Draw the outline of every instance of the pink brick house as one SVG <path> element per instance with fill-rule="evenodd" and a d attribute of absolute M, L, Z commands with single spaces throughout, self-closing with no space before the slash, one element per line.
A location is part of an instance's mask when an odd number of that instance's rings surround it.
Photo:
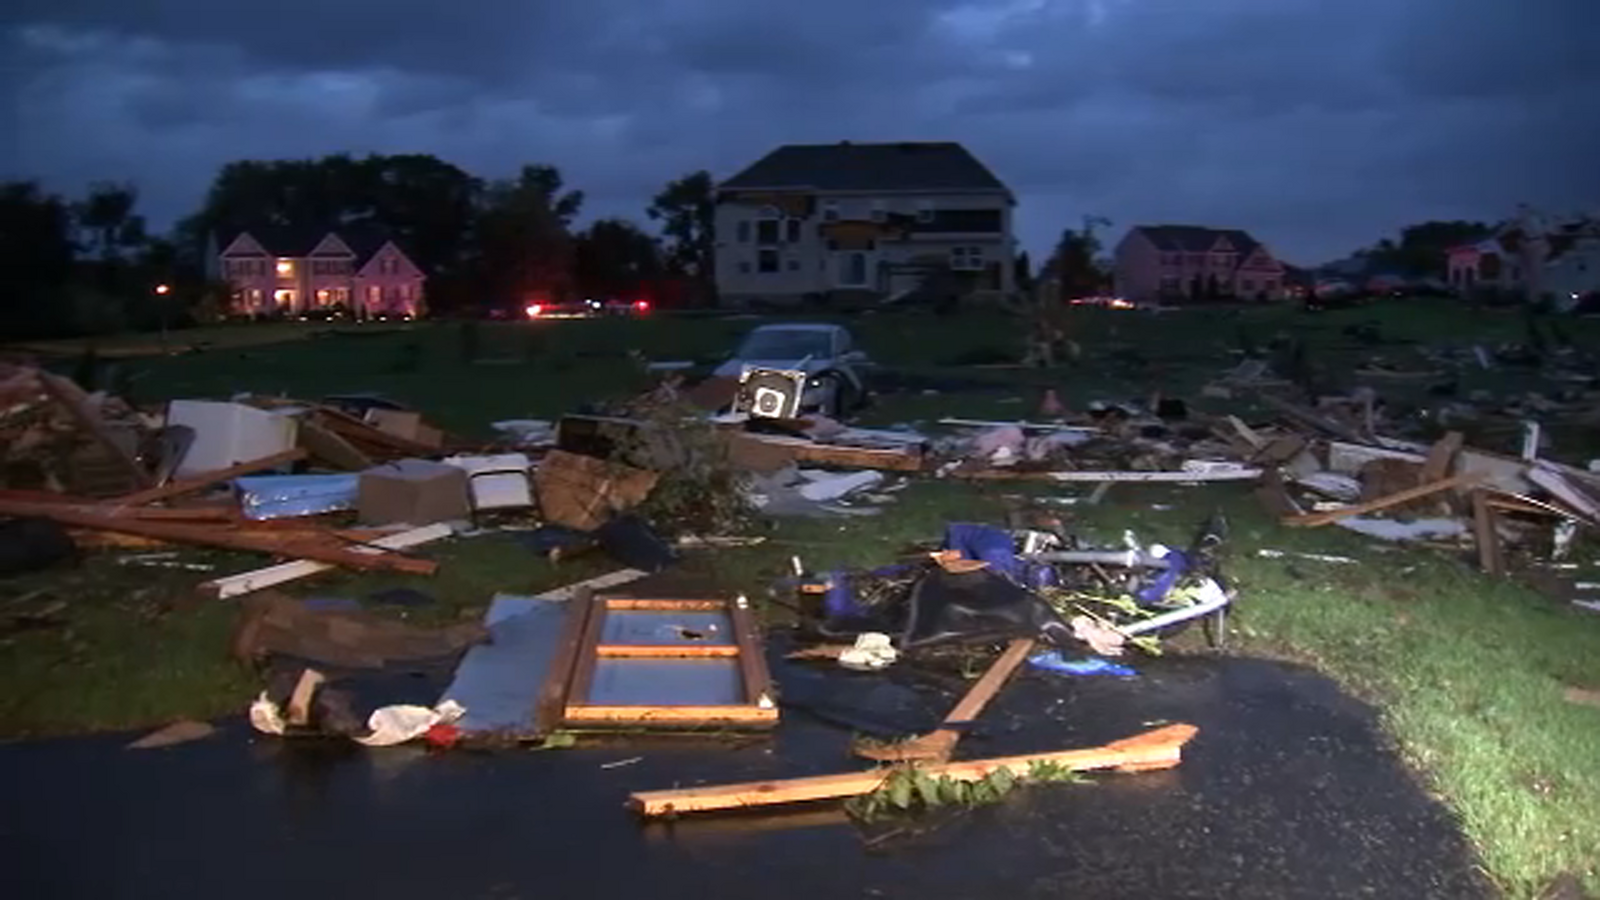
<path fill-rule="evenodd" d="M 1114 250 L 1114 277 L 1116 293 L 1136 302 L 1239 298 L 1277 300 L 1287 296 L 1286 269 L 1265 246 L 1242 230 L 1167 225 L 1133 227 Z"/>
<path fill-rule="evenodd" d="M 418 317 L 425 312 L 424 273 L 395 242 L 379 232 L 364 228 L 296 233 L 285 229 L 258 228 L 236 233 L 220 244 L 217 274 L 232 286 L 233 313 L 243 315 L 300 315 L 311 311 L 341 307 L 358 317 Z"/>

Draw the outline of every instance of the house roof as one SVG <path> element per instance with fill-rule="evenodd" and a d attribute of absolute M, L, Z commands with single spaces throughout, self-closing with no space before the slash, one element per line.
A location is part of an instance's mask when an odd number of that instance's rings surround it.
<path fill-rule="evenodd" d="M 721 189 L 778 189 L 801 188 L 838 191 L 975 190 L 1006 191 L 1006 186 L 959 142 L 855 143 L 846 141 L 835 144 L 782 145 L 720 184 Z"/>
<path fill-rule="evenodd" d="M 1242 260 L 1262 245 L 1245 231 L 1234 229 L 1217 229 L 1199 226 L 1183 225 L 1156 225 L 1152 226 L 1136 226 L 1133 230 L 1142 233 L 1159 250 L 1167 252 L 1209 252 L 1220 238 L 1226 238 Z"/>
<path fill-rule="evenodd" d="M 224 250 L 242 234 L 249 234 L 270 256 L 300 258 L 309 256 L 318 244 L 331 233 L 337 235 L 355 254 L 354 264 L 358 268 L 366 264 L 377 251 L 394 238 L 388 230 L 372 223 L 356 223 L 335 229 L 331 228 L 260 226 L 225 232 L 217 245 Z"/>

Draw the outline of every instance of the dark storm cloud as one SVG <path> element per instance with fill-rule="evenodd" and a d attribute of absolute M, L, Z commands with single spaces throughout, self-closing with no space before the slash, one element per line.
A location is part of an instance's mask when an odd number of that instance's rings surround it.
<path fill-rule="evenodd" d="M 1434 216 L 1496 218 L 1522 200 L 1566 211 L 1600 202 L 1600 128 L 1600 56 L 1586 46 L 1591 0 L 1205 0 L 744 0 L 547 0 L 285 2 L 242 9 L 212 0 L 13 2 L 0 11 L 11 136 L 0 138 L 0 169 L 71 191 L 93 177 L 136 179 L 158 220 L 189 211 L 216 166 L 230 159 L 350 152 L 434 152 L 484 176 L 506 175 L 524 161 L 554 161 L 591 197 L 591 212 L 637 216 L 662 181 L 701 166 L 723 176 L 780 141 L 955 139 L 965 141 L 1019 192 L 1022 236 L 1035 252 L 1087 212 L 1111 216 L 1120 228 L 1143 221 L 1190 221 L 1249 228 L 1290 257 L 1312 262 L 1372 241 L 1399 225 Z"/>

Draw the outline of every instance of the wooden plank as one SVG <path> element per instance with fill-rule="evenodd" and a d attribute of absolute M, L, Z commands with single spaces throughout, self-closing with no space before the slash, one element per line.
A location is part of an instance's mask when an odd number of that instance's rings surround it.
<path fill-rule="evenodd" d="M 740 655 L 740 648 L 733 644 L 679 644 L 657 645 L 627 644 L 602 644 L 595 648 L 596 658 L 732 658 Z"/>
<path fill-rule="evenodd" d="M 1066 483 L 1090 482 L 1173 483 L 1237 481 L 1255 480 L 1264 473 L 1259 467 L 1216 471 L 1187 472 L 1183 471 L 1009 471 L 1004 469 L 956 470 L 950 473 L 951 477 L 981 480 L 1042 480 Z"/>
<path fill-rule="evenodd" d="M 300 557 L 363 570 L 384 569 L 419 574 L 432 574 L 437 568 L 437 563 L 386 553 L 361 554 L 344 546 L 309 541 L 299 538 L 250 534 L 201 525 L 147 521 L 73 509 L 57 504 L 36 504 L 0 501 L 0 514 L 49 518 L 67 525 L 156 538 L 175 542 L 267 553 L 280 556 Z"/>
<path fill-rule="evenodd" d="M 895 768 L 877 768 L 872 770 L 799 778 L 631 793 L 628 805 L 646 817 L 843 798 L 868 793 L 882 786 Z M 1191 725 L 1177 723 L 1097 747 L 918 766 L 931 777 L 967 781 L 980 780 L 1003 768 L 1019 778 L 1026 778 L 1035 763 L 1045 763 L 1071 770 L 1168 768 L 1180 764 L 1183 746 L 1199 731 Z"/>
<path fill-rule="evenodd" d="M 1481 569 L 1494 578 L 1504 575 L 1503 555 L 1498 533 L 1496 527 L 1497 515 L 1490 503 L 1486 492 L 1480 489 L 1472 492 L 1474 523 L 1474 536 L 1477 547 Z"/>
<path fill-rule="evenodd" d="M 1324 525 L 1345 518 L 1382 510 L 1444 491 L 1473 484 L 1479 479 L 1478 473 L 1466 472 L 1428 484 L 1398 492 L 1367 502 L 1325 512 L 1286 517 L 1282 520 L 1283 524 L 1296 527 L 1312 527 Z"/>
<path fill-rule="evenodd" d="M 219 598 L 237 596 L 330 570 L 337 567 L 327 562 L 302 559 L 208 581 L 198 587 L 202 593 Z M 375 538 L 367 542 L 368 546 L 352 546 L 348 552 L 355 555 L 381 555 L 383 550 L 401 550 L 450 536 L 454 531 L 449 526 L 441 523 Z"/>
<path fill-rule="evenodd" d="M 308 451 L 311 456 L 328 465 L 347 471 L 362 471 L 376 465 L 375 460 L 343 438 L 310 417 L 301 417 L 297 431 L 297 444 Z"/>
<path fill-rule="evenodd" d="M 65 378 L 40 370 L 37 374 L 39 383 L 53 400 L 66 409 L 75 422 L 97 442 L 105 448 L 118 467 L 141 488 L 150 486 L 153 478 L 115 439 L 98 416 L 87 407 L 86 396 L 80 388 Z"/>
<path fill-rule="evenodd" d="M 1258 392 L 1257 396 L 1262 402 L 1296 421 L 1344 440 L 1357 444 L 1366 444 L 1365 438 L 1352 429 L 1321 413 L 1276 397 L 1264 392 Z"/>
<path fill-rule="evenodd" d="M 1457 454 L 1463 445 L 1464 438 L 1461 432 L 1451 431 L 1434 444 L 1430 449 L 1419 473 L 1418 485 L 1430 484 L 1447 476 Z"/>
<path fill-rule="evenodd" d="M 254 460 L 237 464 L 228 468 L 173 482 L 121 497 L 100 501 L 101 506 L 138 506 L 202 490 L 224 481 L 304 459 L 308 454 L 305 449 L 297 447 Z"/>
<path fill-rule="evenodd" d="M 567 724 L 578 725 L 638 726 L 667 725 L 684 727 L 691 726 L 733 725 L 752 726 L 776 724 L 780 715 L 776 706 L 764 707 L 749 705 L 678 706 L 582 705 L 569 705 L 565 709 L 564 720 Z"/>
<path fill-rule="evenodd" d="M 606 597 L 604 601 L 606 608 L 614 610 L 631 611 L 721 611 L 727 609 L 729 605 L 726 601 L 713 599 L 667 599 L 616 597 Z"/>
<path fill-rule="evenodd" d="M 978 680 L 974 683 L 945 717 L 942 727 L 926 735 L 904 741 L 887 743 L 859 740 L 853 746 L 857 755 L 882 761 L 928 760 L 946 761 L 963 734 L 962 728 L 978 716 L 1035 647 L 1033 639 L 1014 639 Z"/>
<path fill-rule="evenodd" d="M 772 706 L 772 680 L 765 659 L 765 651 L 758 626 L 745 598 L 741 596 L 733 603 L 728 605 L 728 614 L 732 624 L 734 638 L 739 650 L 739 661 L 746 700 L 749 704 Z"/>
<path fill-rule="evenodd" d="M 850 467 L 911 471 L 921 471 L 925 460 L 921 453 L 904 449 L 882 449 L 823 444 L 800 438 L 739 432 L 729 436 L 731 441 L 743 441 L 781 450 L 792 455 L 795 460 Z"/>
<path fill-rule="evenodd" d="M 1537 463 L 1526 472 L 1527 480 L 1547 491 L 1565 504 L 1594 521 L 1600 521 L 1600 505 L 1580 489 L 1570 484 L 1562 474 L 1551 469 L 1542 463 Z"/>
<path fill-rule="evenodd" d="M 319 407 L 312 414 L 324 427 L 349 441 L 376 447 L 396 454 L 426 457 L 439 455 L 442 448 L 426 443 L 409 439 L 375 427 L 359 418 L 329 407 Z"/>
<path fill-rule="evenodd" d="M 591 589 L 579 586 L 571 595 L 569 612 L 564 627 L 535 703 L 532 731 L 535 737 L 547 736 L 560 725 L 563 718 L 583 636 L 587 632 L 589 619 L 603 610 L 591 601 Z"/>
<path fill-rule="evenodd" d="M 1267 442 L 1236 415 L 1228 415 L 1224 419 L 1243 441 L 1251 446 L 1254 450 L 1259 451 L 1267 447 Z"/>
<path fill-rule="evenodd" d="M 579 639 L 577 653 L 566 701 L 569 708 L 574 704 L 580 704 L 587 699 L 593 680 L 596 663 L 596 651 L 607 617 L 607 610 L 601 597 L 590 597 L 588 603 L 593 609 L 586 622 L 584 631 Z"/>

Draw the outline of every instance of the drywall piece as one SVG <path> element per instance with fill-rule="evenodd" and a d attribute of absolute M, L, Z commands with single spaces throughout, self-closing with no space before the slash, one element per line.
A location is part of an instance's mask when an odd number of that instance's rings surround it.
<path fill-rule="evenodd" d="M 185 478 L 225 469 L 237 465 L 288 451 L 296 446 L 298 422 L 289 415 L 235 403 L 194 400 L 174 400 L 168 404 L 167 425 L 185 425 L 194 430 L 194 440 L 175 472 L 176 477 Z"/>
<path fill-rule="evenodd" d="M 1423 519 L 1406 522 L 1388 519 L 1353 516 L 1337 520 L 1333 524 L 1358 533 L 1387 540 L 1423 540 L 1459 537 L 1467 532 L 1467 526 L 1459 519 Z"/>

